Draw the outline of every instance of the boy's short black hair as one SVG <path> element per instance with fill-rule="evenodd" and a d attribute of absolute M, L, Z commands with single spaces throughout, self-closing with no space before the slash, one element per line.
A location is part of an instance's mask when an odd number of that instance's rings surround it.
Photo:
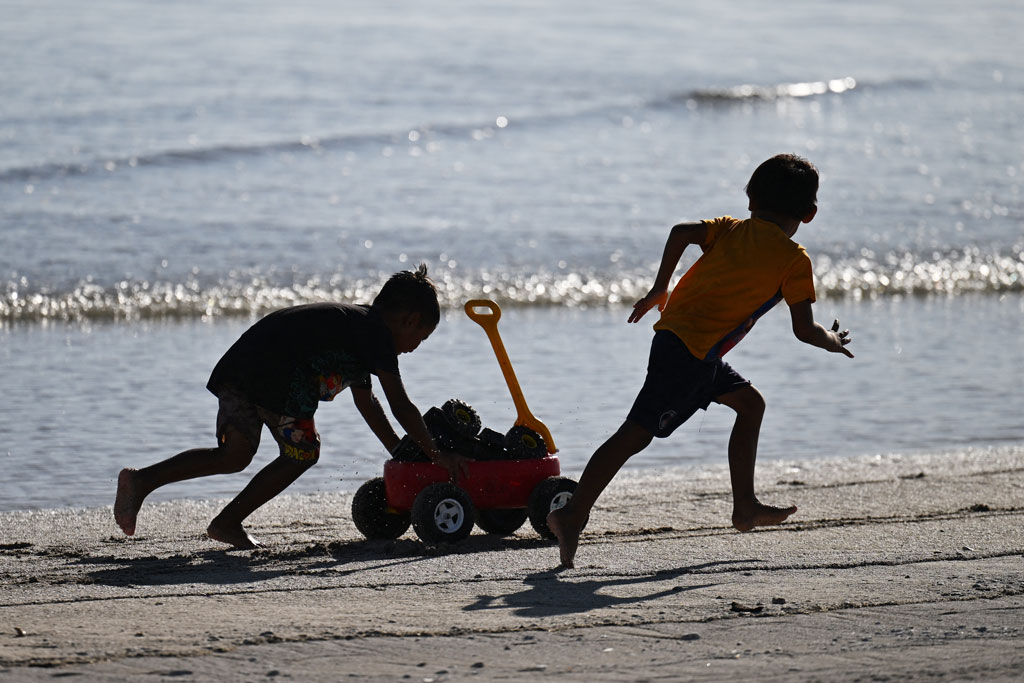
<path fill-rule="evenodd" d="M 778 211 L 799 220 L 804 218 L 816 205 L 816 196 L 819 184 L 819 174 L 814 165 L 804 158 L 791 154 L 781 154 L 768 159 L 758 166 L 752 175 L 745 189 L 749 199 L 754 201 L 759 209 Z"/>
<path fill-rule="evenodd" d="M 420 313 L 423 325 L 437 326 L 440 318 L 440 309 L 436 286 L 428 276 L 426 264 L 420 264 L 415 271 L 401 271 L 391 276 L 373 301 L 373 307 L 382 310 Z"/>

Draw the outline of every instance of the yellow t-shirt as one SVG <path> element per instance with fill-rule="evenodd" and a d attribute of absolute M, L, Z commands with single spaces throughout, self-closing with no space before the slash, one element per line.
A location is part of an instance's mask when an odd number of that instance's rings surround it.
<path fill-rule="evenodd" d="M 695 357 L 708 360 L 720 357 L 735 345 L 751 329 L 758 318 L 784 298 L 788 305 L 815 298 L 811 261 L 803 247 L 788 237 L 778 225 L 762 219 L 740 219 L 725 216 L 704 222 L 707 229 L 706 239 L 700 246 L 704 253 L 682 277 L 672 292 L 660 319 L 654 326 L 655 330 L 669 330 L 680 338 Z"/>

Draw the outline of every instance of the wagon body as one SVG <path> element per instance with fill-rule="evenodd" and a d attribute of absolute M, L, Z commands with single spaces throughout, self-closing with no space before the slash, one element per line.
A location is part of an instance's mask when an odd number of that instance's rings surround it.
<path fill-rule="evenodd" d="M 542 458 L 518 460 L 476 461 L 468 462 L 469 476 L 459 478 L 457 485 L 467 493 L 478 510 L 526 508 L 533 489 L 542 481 L 560 474 L 560 464 L 556 455 Z M 430 462 L 403 462 L 389 459 L 384 466 L 384 478 L 388 508 L 401 511 L 410 510 L 417 495 L 430 484 L 449 481 L 449 473 L 443 468 Z"/>

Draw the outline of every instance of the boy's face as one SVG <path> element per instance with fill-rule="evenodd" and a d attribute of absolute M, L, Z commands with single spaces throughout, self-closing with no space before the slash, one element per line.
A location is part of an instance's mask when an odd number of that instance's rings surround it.
<path fill-rule="evenodd" d="M 408 313 L 401 321 L 394 335 L 396 351 L 400 354 L 414 351 L 421 343 L 427 339 L 434 330 L 436 326 L 422 323 L 420 313 Z"/>

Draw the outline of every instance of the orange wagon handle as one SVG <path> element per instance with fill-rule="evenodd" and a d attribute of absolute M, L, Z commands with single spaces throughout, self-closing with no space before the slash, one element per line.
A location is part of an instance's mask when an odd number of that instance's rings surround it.
<path fill-rule="evenodd" d="M 485 299 L 474 299 L 466 302 L 464 309 L 469 318 L 481 326 L 487 335 L 497 358 L 517 411 L 515 425 L 528 427 L 543 436 L 549 455 L 557 452 L 553 439 L 546 425 L 531 413 L 525 399 L 498 331 L 497 324 L 502 311 L 496 302 Z"/>

